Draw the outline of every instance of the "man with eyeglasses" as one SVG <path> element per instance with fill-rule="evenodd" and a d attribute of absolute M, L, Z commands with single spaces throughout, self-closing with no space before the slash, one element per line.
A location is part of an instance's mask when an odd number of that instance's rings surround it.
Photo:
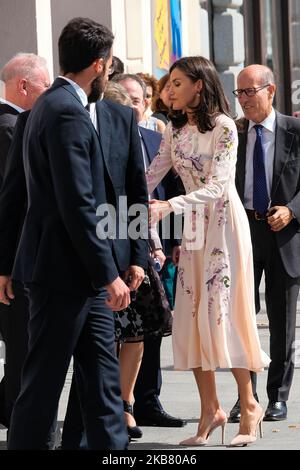
<path fill-rule="evenodd" d="M 239 121 L 239 143 L 236 173 L 236 186 L 248 216 L 253 246 L 256 312 L 260 311 L 259 287 L 263 272 L 265 276 L 265 294 L 270 333 L 270 350 L 271 362 L 268 373 L 267 390 L 269 401 L 264 421 L 279 421 L 287 418 L 287 402 L 294 372 L 293 353 L 296 322 L 296 307 L 300 281 L 300 122 L 295 118 L 283 115 L 273 109 L 273 103 L 276 87 L 272 71 L 263 65 L 251 65 L 241 71 L 237 81 L 238 89 L 233 92 L 239 101 L 244 113 L 244 119 Z M 229 421 L 238 423 L 240 416 L 239 399 L 231 411 Z M 256 392 L 256 374 L 252 373 L 252 381 L 254 392 Z"/>

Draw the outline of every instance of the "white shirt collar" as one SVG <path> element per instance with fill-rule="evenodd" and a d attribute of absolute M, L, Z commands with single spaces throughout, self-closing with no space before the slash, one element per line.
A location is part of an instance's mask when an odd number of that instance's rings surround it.
<path fill-rule="evenodd" d="M 0 102 L 4 104 L 6 104 L 18 111 L 20 113 L 24 112 L 25 110 L 13 103 L 9 101 L 2 98 L 0 98 Z"/>
<path fill-rule="evenodd" d="M 65 80 L 71 84 L 74 88 L 82 103 L 84 107 L 88 104 L 88 100 L 87 96 L 85 92 L 77 83 L 70 79 L 64 76 L 57 77 Z"/>
<path fill-rule="evenodd" d="M 276 114 L 274 109 L 272 106 L 272 110 L 265 120 L 260 123 L 259 124 L 263 126 L 266 129 L 273 133 L 274 131 L 275 133 L 276 123 Z M 249 132 L 253 129 L 252 128 L 258 123 L 256 123 L 250 120 L 249 123 L 248 133 Z"/>

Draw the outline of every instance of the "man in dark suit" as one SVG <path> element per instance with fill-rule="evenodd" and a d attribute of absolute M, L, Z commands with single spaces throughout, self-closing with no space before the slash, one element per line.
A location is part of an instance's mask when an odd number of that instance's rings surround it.
<path fill-rule="evenodd" d="M 59 56 L 63 77 L 58 78 L 48 92 L 40 98 L 29 117 L 25 132 L 24 145 L 25 172 L 28 190 L 28 208 L 13 273 L 15 278 L 28 283 L 30 294 L 29 350 L 24 366 L 21 391 L 13 411 L 9 440 L 9 449 L 42 449 L 55 414 L 71 356 L 74 355 L 76 376 L 79 387 L 80 400 L 87 437 L 88 449 L 124 449 L 127 445 L 127 435 L 123 418 L 123 408 L 120 396 L 117 361 L 114 350 L 114 324 L 112 310 L 122 309 L 129 304 L 129 289 L 119 276 L 119 271 L 130 273 L 129 287 L 134 290 L 142 280 L 146 257 L 146 245 L 143 239 L 136 240 L 133 251 L 129 239 L 121 255 L 104 235 L 105 227 L 96 215 L 112 201 L 116 207 L 116 196 L 103 154 L 103 150 L 88 113 L 84 108 L 88 101 L 97 101 L 104 88 L 110 68 L 113 37 L 108 29 L 88 19 L 77 18 L 68 23 L 59 38 Z M 145 203 L 147 198 L 142 165 L 137 163 L 131 186 L 136 192 L 136 202 Z M 132 183 L 138 179 L 142 182 L 138 187 Z M 29 426 L 31 433 L 26 432 Z"/>
<path fill-rule="evenodd" d="M 142 362 L 134 390 L 135 401 L 134 406 L 134 415 L 139 425 L 151 425 L 165 427 L 181 427 L 185 425 L 186 421 L 172 416 L 165 412 L 159 399 L 160 392 L 162 384 L 162 377 L 160 363 L 160 353 L 162 337 L 155 338 L 146 338 L 144 342 L 144 350 Z M 145 107 L 146 86 L 139 76 L 131 74 L 116 75 L 113 80 L 122 85 L 128 93 L 132 101 L 136 114 L 137 122 L 141 122 Z M 157 132 L 152 131 L 139 126 L 145 168 L 147 168 L 156 155 L 160 145 L 162 135 Z M 179 194 L 175 178 L 171 170 L 154 192 L 153 197 L 163 200 Z M 161 244 L 157 237 L 152 237 L 152 248 L 154 256 L 158 258 L 163 267 L 166 258 L 164 252 L 167 248 L 165 239 Z"/>
<path fill-rule="evenodd" d="M 263 272 L 265 276 L 265 294 L 270 333 L 270 350 L 271 362 L 268 373 L 267 390 L 269 401 L 264 420 L 270 421 L 284 420 L 287 416 L 287 402 L 292 381 L 294 368 L 293 360 L 296 320 L 296 306 L 300 281 L 300 121 L 276 112 L 272 106 L 276 88 L 272 71 L 265 66 L 253 65 L 245 68 L 239 75 L 237 83 L 238 89 L 234 91 L 244 112 L 245 119 L 240 122 L 238 152 L 236 174 L 236 186 L 249 218 L 253 248 L 256 310 L 260 311 L 259 294 L 259 287 Z M 232 421 L 239 420 L 239 401 L 229 415 Z M 255 392 L 255 377 L 252 384 Z"/>
<path fill-rule="evenodd" d="M 28 53 L 19 53 L 10 60 L 3 68 L 1 72 L 1 79 L 5 86 L 4 92 L 5 99 L 0 100 L 0 189 L 4 176 L 7 158 L 16 121 L 20 113 L 31 108 L 38 96 L 50 86 L 50 80 L 45 59 L 34 54 Z M 8 427 L 13 402 L 19 389 L 20 368 L 24 358 L 24 339 L 23 328 L 27 321 L 28 305 L 28 299 L 24 298 L 22 286 L 15 284 L 13 291 L 10 286 L 10 279 L 5 276 L 11 273 L 4 266 L 8 258 L 8 254 L 5 248 L 0 257 L 0 300 L 3 289 L 7 287 L 10 299 L 6 305 L 0 304 L 0 331 L 5 342 L 6 354 L 5 376 L 0 385 L 0 422 Z M 0 233 L 8 230 L 8 226 L 12 224 L 16 214 L 15 208 L 13 204 L 13 211 L 9 212 L 8 217 L 0 223 Z M 18 234 L 14 232 L 12 235 L 13 239 Z"/>

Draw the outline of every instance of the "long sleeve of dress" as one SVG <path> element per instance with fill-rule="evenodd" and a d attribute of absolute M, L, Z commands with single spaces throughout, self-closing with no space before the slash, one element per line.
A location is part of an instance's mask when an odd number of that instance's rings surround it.
<path fill-rule="evenodd" d="M 193 205 L 201 203 L 205 203 L 211 200 L 215 200 L 221 198 L 227 186 L 230 179 L 234 181 L 234 176 L 236 160 L 238 138 L 235 124 L 229 122 L 215 128 L 213 132 L 215 133 L 215 148 L 212 160 L 211 171 L 203 185 L 198 189 L 189 193 L 189 194 L 172 198 L 169 201 L 176 215 L 177 214 L 184 212 L 188 205 Z M 156 168 L 157 174 L 160 171 Z"/>
<path fill-rule="evenodd" d="M 171 123 L 166 128 L 160 146 L 159 150 L 156 156 L 147 170 L 146 175 L 146 179 L 148 187 L 148 192 L 150 195 L 153 191 L 172 167 L 171 148 Z"/>

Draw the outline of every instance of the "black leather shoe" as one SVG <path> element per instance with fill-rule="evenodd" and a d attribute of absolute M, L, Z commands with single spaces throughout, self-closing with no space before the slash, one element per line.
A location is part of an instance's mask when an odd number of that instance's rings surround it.
<path fill-rule="evenodd" d="M 240 400 L 239 397 L 231 410 L 228 418 L 228 422 L 231 423 L 239 423 L 240 421 L 241 414 L 240 409 Z"/>
<path fill-rule="evenodd" d="M 138 425 L 143 426 L 147 426 L 170 427 L 184 427 L 187 423 L 186 421 L 179 418 L 176 418 L 170 415 L 163 410 L 162 411 L 158 410 L 154 410 L 149 413 L 142 416 L 135 416 L 136 422 L 137 420 Z"/>
<path fill-rule="evenodd" d="M 231 410 L 228 419 L 228 423 L 239 423 L 240 421 L 241 414 L 240 409 L 240 400 L 238 397 L 238 399 Z M 259 404 L 259 400 L 257 395 L 255 392 L 254 397 Z"/>
<path fill-rule="evenodd" d="M 287 406 L 285 401 L 269 401 L 268 406 L 266 410 L 265 415 L 263 420 L 266 421 L 277 421 L 286 420 L 287 418 Z"/>

